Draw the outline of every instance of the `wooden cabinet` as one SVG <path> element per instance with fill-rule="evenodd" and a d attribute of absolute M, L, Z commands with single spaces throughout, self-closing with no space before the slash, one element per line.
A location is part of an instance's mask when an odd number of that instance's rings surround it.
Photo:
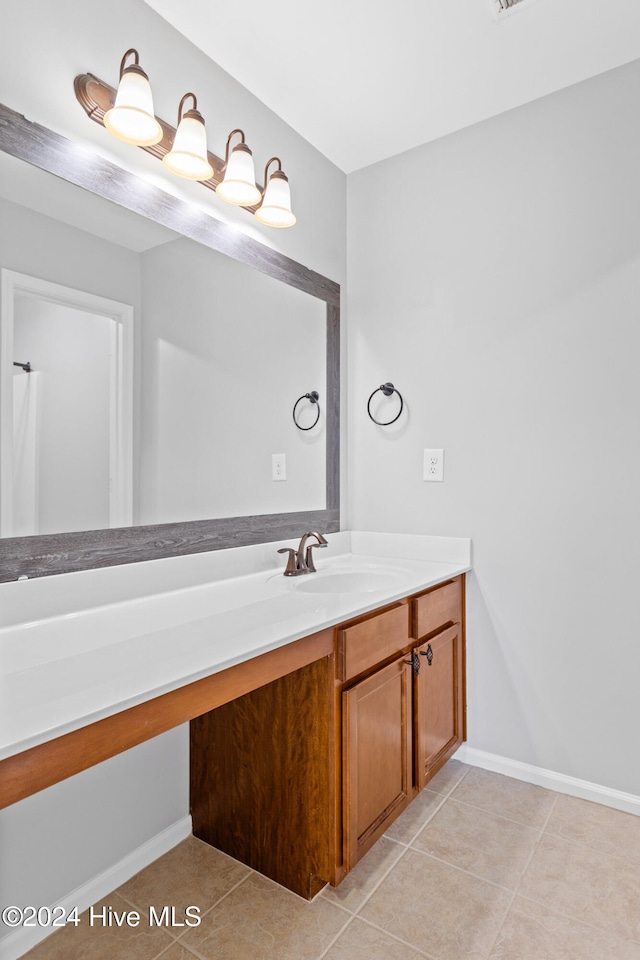
<path fill-rule="evenodd" d="M 412 635 L 420 642 L 416 649 L 421 669 L 414 679 L 414 710 L 415 732 L 414 746 L 416 789 L 420 791 L 466 738 L 465 661 L 464 626 L 464 578 L 458 578 L 411 600 Z"/>
<path fill-rule="evenodd" d="M 347 682 L 364 673 L 376 668 L 382 663 L 399 654 L 409 643 L 409 605 L 403 602 L 366 616 L 339 628 L 337 632 L 338 640 L 338 675 L 340 680 Z"/>
<path fill-rule="evenodd" d="M 412 668 L 402 656 L 342 693 L 344 849 L 344 868 L 347 872 L 382 834 L 390 823 L 410 803 L 413 788 L 412 765 Z"/>
<path fill-rule="evenodd" d="M 451 755 L 463 741 L 464 694 L 461 681 L 462 665 L 462 631 L 460 623 L 438 633 L 427 643 L 421 645 L 417 650 L 420 660 L 420 671 L 415 677 L 415 748 L 416 786 L 419 791 Z"/>
<path fill-rule="evenodd" d="M 194 835 L 275 880 L 308 900 L 335 877 L 336 746 L 335 741 L 334 656 L 324 658 L 265 685 L 191 721 L 191 810 Z"/>
<path fill-rule="evenodd" d="M 406 601 L 343 626 L 338 632 L 339 676 L 342 681 L 343 868 L 347 873 L 462 743 L 465 736 L 464 717 L 463 578 L 457 578 Z"/>
<path fill-rule="evenodd" d="M 194 834 L 309 899 L 327 882 L 337 885 L 466 738 L 465 706 L 464 575 L 336 627 L 332 655 L 293 672 L 191 722 L 191 798 Z"/>

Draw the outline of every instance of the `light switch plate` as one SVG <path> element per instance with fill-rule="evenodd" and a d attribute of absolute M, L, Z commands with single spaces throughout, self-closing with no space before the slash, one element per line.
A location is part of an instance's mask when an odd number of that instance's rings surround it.
<path fill-rule="evenodd" d="M 424 481 L 431 482 L 442 482 L 444 478 L 444 449 L 424 449 L 423 474 Z"/>

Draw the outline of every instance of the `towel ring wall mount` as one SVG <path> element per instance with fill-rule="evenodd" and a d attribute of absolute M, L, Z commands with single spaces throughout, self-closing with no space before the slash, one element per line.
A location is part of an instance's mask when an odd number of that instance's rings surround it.
<path fill-rule="evenodd" d="M 394 386 L 392 382 L 386 382 L 374 390 L 369 397 L 367 404 L 367 411 L 371 420 L 378 425 L 383 426 L 387 426 L 393 424 L 400 416 L 403 410 L 404 403 L 403 398 L 399 391 Z M 371 414 L 371 401 L 377 392 L 382 392 L 385 397 L 389 397 L 396 393 L 400 401 L 400 407 L 395 417 L 387 421 L 379 421 Z"/>
<path fill-rule="evenodd" d="M 303 431 L 311 430 L 319 421 L 320 413 L 319 395 L 318 391 L 314 390 L 299 397 L 294 405 L 292 414 L 294 422 L 297 428 Z M 316 405 L 317 409 L 316 418 L 310 426 L 305 427 L 300 425 L 296 417 L 296 412 L 299 404 L 305 399 L 309 400 L 312 405 Z"/>

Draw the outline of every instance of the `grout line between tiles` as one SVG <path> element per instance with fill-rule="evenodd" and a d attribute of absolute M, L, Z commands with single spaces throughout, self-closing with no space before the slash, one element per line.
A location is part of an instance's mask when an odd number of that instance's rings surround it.
<path fill-rule="evenodd" d="M 326 956 L 329 951 L 335 944 L 339 938 L 347 929 L 351 925 L 355 918 L 356 915 L 350 914 L 344 925 L 333 938 L 330 942 L 314 960 L 321 960 Z"/>
<path fill-rule="evenodd" d="M 174 940 L 172 944 L 163 949 L 161 953 L 157 954 L 152 960 L 161 960 L 164 955 L 176 945 L 177 941 Z M 205 960 L 201 956 L 185 945 L 181 943 L 181 949 L 186 951 L 194 956 L 198 960 Z"/>
<path fill-rule="evenodd" d="M 197 960 L 211 960 L 203 954 L 198 951 L 195 947 L 188 946 L 185 944 L 180 944 L 181 949 L 185 950 Z M 162 957 L 157 957 L 153 960 L 162 960 Z"/>
<path fill-rule="evenodd" d="M 619 939 L 619 940 L 640 946 L 640 940 L 635 940 L 621 933 L 612 930 L 606 927 L 599 926 L 583 918 L 569 914 L 559 910 L 554 906 L 550 906 L 544 901 L 536 900 L 530 897 L 519 894 L 520 898 L 536 906 L 543 906 L 551 912 L 555 916 L 576 923 L 580 924 L 599 934 Z"/>
<path fill-rule="evenodd" d="M 361 922 L 372 928 L 381 932 L 390 938 L 408 947 L 420 956 L 427 958 L 427 960 L 438 960 L 438 958 L 433 955 L 422 950 L 418 947 L 394 934 L 388 930 L 362 917 L 357 917 Z"/>
<path fill-rule="evenodd" d="M 200 914 L 201 921 L 212 910 L 216 907 L 234 891 L 240 886 L 248 880 L 256 872 L 249 867 L 249 872 L 237 882 L 222 895 L 206 910 Z M 127 903 L 136 910 L 140 909 L 135 902 L 125 896 L 120 890 L 120 888 L 116 888 L 112 893 L 116 893 Z M 194 929 L 194 927 L 184 929 L 179 935 L 171 937 L 173 943 L 178 942 L 190 929 Z"/>
<path fill-rule="evenodd" d="M 518 890 L 521 885 L 522 880 L 533 858 L 543 836 L 547 825 L 555 807 L 558 799 L 559 793 L 554 798 L 544 822 L 539 831 L 539 835 L 532 849 L 530 854 L 522 868 L 507 906 L 504 915 L 484 960 L 489 960 L 492 952 L 498 940 L 513 906 Z"/>
<path fill-rule="evenodd" d="M 617 936 L 632 943 L 640 943 L 640 940 L 635 941 L 623 935 L 618 934 L 606 927 L 600 926 L 586 920 L 581 916 L 577 916 L 559 911 L 555 907 L 550 907 L 546 901 L 534 899 L 530 896 L 519 895 L 530 903 L 543 906 L 550 910 L 556 915 L 565 919 L 582 924 L 599 933 L 611 936 Z M 551 837 L 555 840 L 559 839 L 569 844 L 574 844 L 593 850 L 589 845 L 569 838 L 559 837 L 555 834 L 546 831 L 553 812 L 561 794 L 557 795 L 541 830 L 540 836 L 535 845 L 533 852 L 520 876 L 518 886 L 514 894 L 514 900 L 524 875 L 544 835 Z M 613 858 L 624 859 L 615 854 L 610 854 Z M 509 908 L 510 910 L 512 905 L 513 899 Z"/>
<path fill-rule="evenodd" d="M 547 836 L 560 841 L 586 848 L 595 854 L 610 857 L 621 860 L 633 867 L 640 869 L 640 861 L 636 858 L 631 858 L 622 853 L 609 849 L 601 849 L 586 841 L 567 836 L 562 833 L 553 831 L 548 829 L 548 822 L 545 826 L 545 832 Z"/>
<path fill-rule="evenodd" d="M 394 837 L 384 834 L 387 839 L 404 846 L 409 847 L 414 843 L 417 838 L 431 821 L 438 811 L 440 811 L 448 799 L 450 795 L 442 796 L 444 795 L 434 794 L 434 796 L 440 796 L 440 801 L 436 807 L 432 811 L 424 822 L 416 831 L 412 838 L 407 842 L 395 839 Z"/>
<path fill-rule="evenodd" d="M 397 841 L 391 841 L 404 848 L 398 858 L 389 866 L 355 910 L 349 910 L 345 907 L 335 903 L 332 899 L 327 901 L 333 903 L 350 914 L 352 918 L 358 916 L 362 909 L 384 881 L 405 856 L 410 847 Z"/>
<path fill-rule="evenodd" d="M 532 830 L 544 830 L 546 826 L 550 814 L 546 816 L 543 825 L 540 827 L 532 826 L 523 820 L 518 820 L 500 813 L 489 810 L 485 807 L 479 806 L 470 801 L 457 799 L 452 797 L 455 803 L 459 804 L 485 814 L 506 820 L 511 823 L 526 827 Z M 550 809 L 550 813 L 554 809 L 559 793 L 554 799 Z M 546 791 L 552 794 L 553 791 Z"/>
<path fill-rule="evenodd" d="M 457 788 L 467 776 L 473 768 L 471 765 L 468 765 L 459 778 L 451 787 L 446 793 L 442 794 L 445 798 L 451 797 L 450 796 Z M 430 789 L 428 783 L 426 784 L 424 789 Z M 430 792 L 438 792 L 432 790 Z"/>
<path fill-rule="evenodd" d="M 467 869 L 465 869 L 451 862 L 434 855 L 410 846 L 409 850 L 414 854 L 431 859 L 460 873 L 464 874 L 482 882 L 488 884 L 505 892 L 511 894 L 512 890 L 502 884 Z"/>
<path fill-rule="evenodd" d="M 232 893 L 249 880 L 252 875 L 255 874 L 255 870 L 251 870 L 246 876 L 242 878 L 227 891 L 209 908 L 201 915 L 201 919 L 204 919 L 210 912 L 221 904 Z M 176 940 L 180 940 L 189 930 L 185 929 Z"/>
<path fill-rule="evenodd" d="M 415 950 L 418 955 L 423 956 L 429 960 L 438 960 L 432 954 L 428 954 L 406 941 L 362 917 L 361 912 L 371 898 L 390 874 L 400 863 L 409 850 L 420 853 L 423 851 L 416 851 L 411 845 L 422 832 L 450 797 L 455 789 L 472 768 L 470 766 L 463 774 L 449 792 L 442 794 L 430 791 L 434 796 L 439 797 L 439 802 L 412 837 L 408 844 L 384 833 L 385 839 L 403 848 L 403 852 L 388 868 L 364 898 L 355 911 L 351 912 L 349 920 L 323 952 L 316 960 L 322 960 L 344 932 L 356 918 L 371 927 L 380 931 L 398 942 Z M 485 879 L 472 875 L 478 879 Z M 347 910 L 346 906 L 340 908 Z"/>

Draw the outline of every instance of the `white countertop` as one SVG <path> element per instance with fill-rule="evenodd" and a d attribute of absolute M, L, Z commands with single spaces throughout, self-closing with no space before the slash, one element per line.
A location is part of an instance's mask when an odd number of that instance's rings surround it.
<path fill-rule="evenodd" d="M 0 759 L 4 758 L 400 598 L 470 570 L 470 543 L 469 539 L 353 532 L 328 535 L 329 548 L 313 551 L 318 572 L 293 579 L 282 576 L 285 558 L 276 553 L 277 547 L 298 545 L 287 541 L 4 584 L 0 584 Z M 348 593 L 322 592 L 321 583 L 338 572 L 360 571 L 365 577 L 360 589 Z"/>

